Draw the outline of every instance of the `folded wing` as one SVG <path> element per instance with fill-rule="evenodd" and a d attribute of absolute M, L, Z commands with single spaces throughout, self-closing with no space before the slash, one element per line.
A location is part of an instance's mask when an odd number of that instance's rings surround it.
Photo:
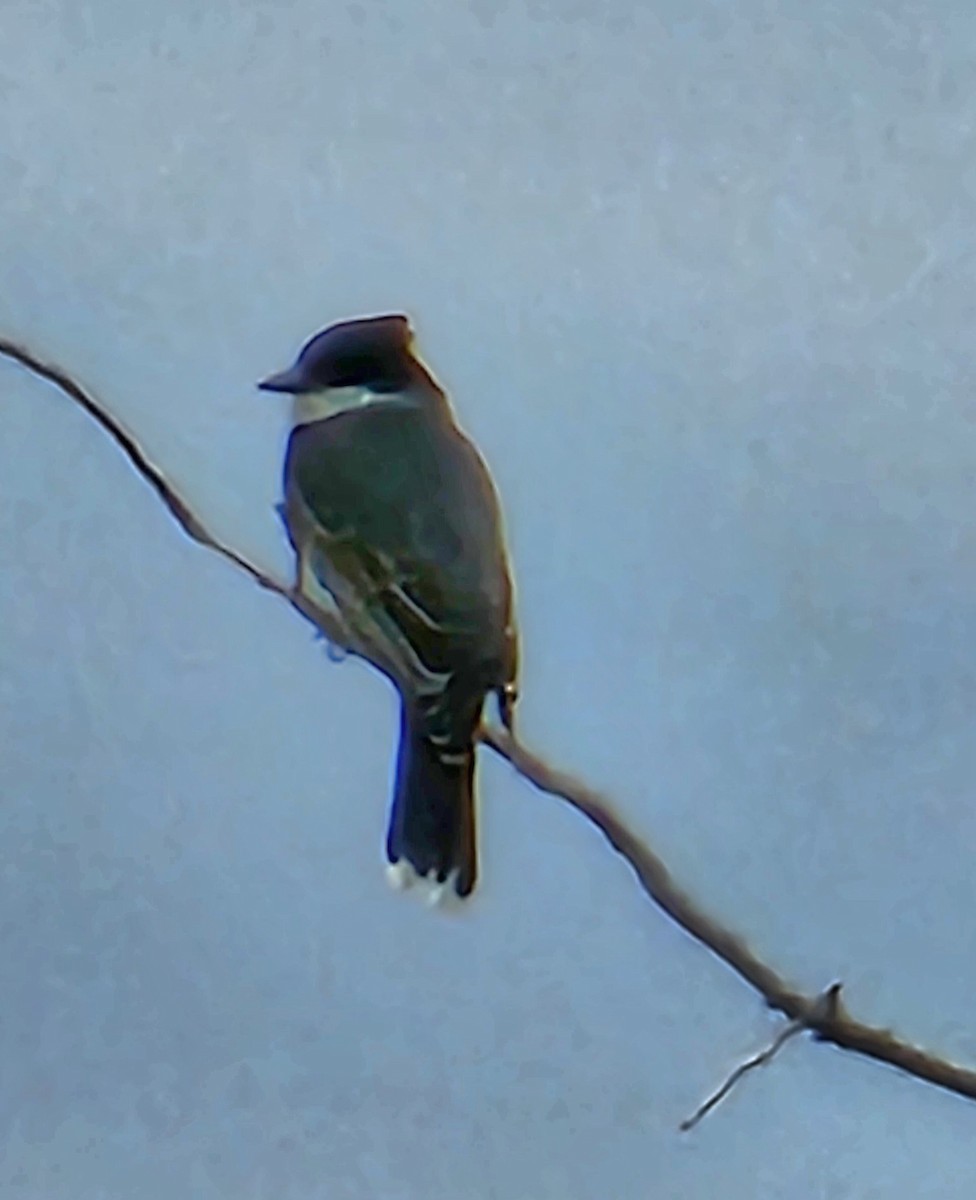
<path fill-rule="evenodd" d="M 296 428 L 290 437 L 285 469 L 285 520 L 298 555 L 332 595 L 358 640 L 358 650 L 382 669 L 426 711 L 430 737 L 449 741 L 456 720 L 470 726 L 470 708 L 489 690 L 514 685 L 517 652 L 512 613 L 512 591 L 497 499 L 489 475 L 477 451 L 446 416 L 433 416 L 411 404 L 386 400 Z"/>

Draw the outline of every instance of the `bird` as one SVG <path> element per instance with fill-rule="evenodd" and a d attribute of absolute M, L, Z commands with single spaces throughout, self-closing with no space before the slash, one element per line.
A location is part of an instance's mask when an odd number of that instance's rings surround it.
<path fill-rule="evenodd" d="M 339 650 L 363 657 L 391 680 L 400 695 L 400 729 L 386 841 L 389 879 L 400 888 L 423 879 L 436 902 L 445 895 L 470 896 L 478 877 L 474 773 L 476 736 L 487 697 L 493 696 L 504 728 L 513 730 L 519 658 L 513 584 L 498 494 L 483 458 L 457 424 L 448 397 L 418 355 L 409 317 L 391 313 L 343 320 L 325 328 L 305 342 L 291 366 L 260 381 L 259 390 L 291 396 L 291 423 L 283 469 L 283 500 L 278 509 L 295 556 L 295 590 L 330 615 L 329 636 Z"/>

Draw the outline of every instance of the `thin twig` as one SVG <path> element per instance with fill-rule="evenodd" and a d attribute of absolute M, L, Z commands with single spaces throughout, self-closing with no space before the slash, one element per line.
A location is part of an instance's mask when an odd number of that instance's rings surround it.
<path fill-rule="evenodd" d="M 822 1021 L 835 1018 L 838 1012 L 842 985 L 835 981 L 816 1000 L 806 1020 L 793 1019 L 783 1027 L 767 1048 L 735 1068 L 720 1087 L 705 1100 L 692 1116 L 681 1122 L 679 1127 L 682 1132 L 687 1132 L 700 1122 L 732 1089 L 745 1074 L 758 1067 L 767 1065 L 791 1038 L 809 1028 L 810 1019 Z"/>
<path fill-rule="evenodd" d="M 793 987 L 753 953 L 743 939 L 701 908 L 674 880 L 665 864 L 624 822 L 605 798 L 581 781 L 553 767 L 501 729 L 483 725 L 479 737 L 541 791 L 564 800 L 590 821 L 632 868 L 643 891 L 672 920 L 726 964 L 763 997 L 768 1007 L 784 1014 L 794 1024 L 839 1047 L 888 1064 L 908 1074 L 969 1099 L 976 1099 L 976 1071 L 962 1067 L 896 1038 L 889 1030 L 869 1026 L 852 1018 L 841 1003 L 839 984 L 811 998 Z M 96 397 L 63 369 L 46 362 L 15 341 L 0 336 L 0 353 L 53 385 L 81 407 L 108 433 L 140 474 L 148 481 L 187 536 L 236 565 L 260 586 L 279 595 L 331 640 L 335 640 L 332 618 L 288 585 L 254 564 L 210 532 L 126 428 Z"/>
<path fill-rule="evenodd" d="M 682 1132 L 690 1131 L 696 1125 L 719 1103 L 728 1095 L 739 1080 L 748 1072 L 758 1067 L 768 1064 L 788 1040 L 803 1030 L 804 1026 L 801 1021 L 795 1020 L 785 1025 L 766 1049 L 743 1062 L 734 1069 L 719 1088 L 708 1097 L 690 1117 L 682 1121 L 679 1127 Z"/>

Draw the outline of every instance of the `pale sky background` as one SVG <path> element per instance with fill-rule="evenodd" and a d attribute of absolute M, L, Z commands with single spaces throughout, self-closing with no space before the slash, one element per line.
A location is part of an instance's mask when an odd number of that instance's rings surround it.
<path fill-rule="evenodd" d="M 289 561 L 275 515 L 286 414 L 252 386 L 324 323 L 368 312 L 402 309 L 497 476 L 510 527 L 525 644 L 521 728 L 530 746 L 606 790 L 693 891 L 806 990 L 843 978 L 853 1011 L 962 1061 L 976 1063 L 976 534 L 976 8 L 967 2 L 398 0 L 394 3 L 0 0 L 0 328 L 77 373 L 120 415 L 219 533 L 282 574 Z M 688 1137 L 676 1127 L 732 1065 L 780 1027 L 749 990 L 643 901 L 626 868 L 579 819 L 482 755 L 483 885 L 466 915 L 447 919 L 387 890 L 380 862 L 396 709 L 387 684 L 361 664 L 332 665 L 289 609 L 184 537 L 104 435 L 58 394 L 6 363 L 0 373 L 0 1196 L 53 1200 L 541 1200 L 970 1199 L 976 1192 L 976 1106 L 830 1048 L 797 1041 Z"/>

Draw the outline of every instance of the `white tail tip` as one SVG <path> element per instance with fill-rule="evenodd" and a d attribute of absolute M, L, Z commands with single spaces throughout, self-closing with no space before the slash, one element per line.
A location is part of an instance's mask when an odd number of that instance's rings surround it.
<path fill-rule="evenodd" d="M 420 899 L 430 908 L 445 912 L 457 911 L 462 905 L 462 898 L 458 896 L 455 886 L 458 870 L 453 871 L 443 883 L 437 880 L 435 871 L 431 870 L 426 876 L 421 876 L 405 859 L 387 865 L 386 870 L 387 881 L 394 890 L 405 891 L 417 887 Z"/>

